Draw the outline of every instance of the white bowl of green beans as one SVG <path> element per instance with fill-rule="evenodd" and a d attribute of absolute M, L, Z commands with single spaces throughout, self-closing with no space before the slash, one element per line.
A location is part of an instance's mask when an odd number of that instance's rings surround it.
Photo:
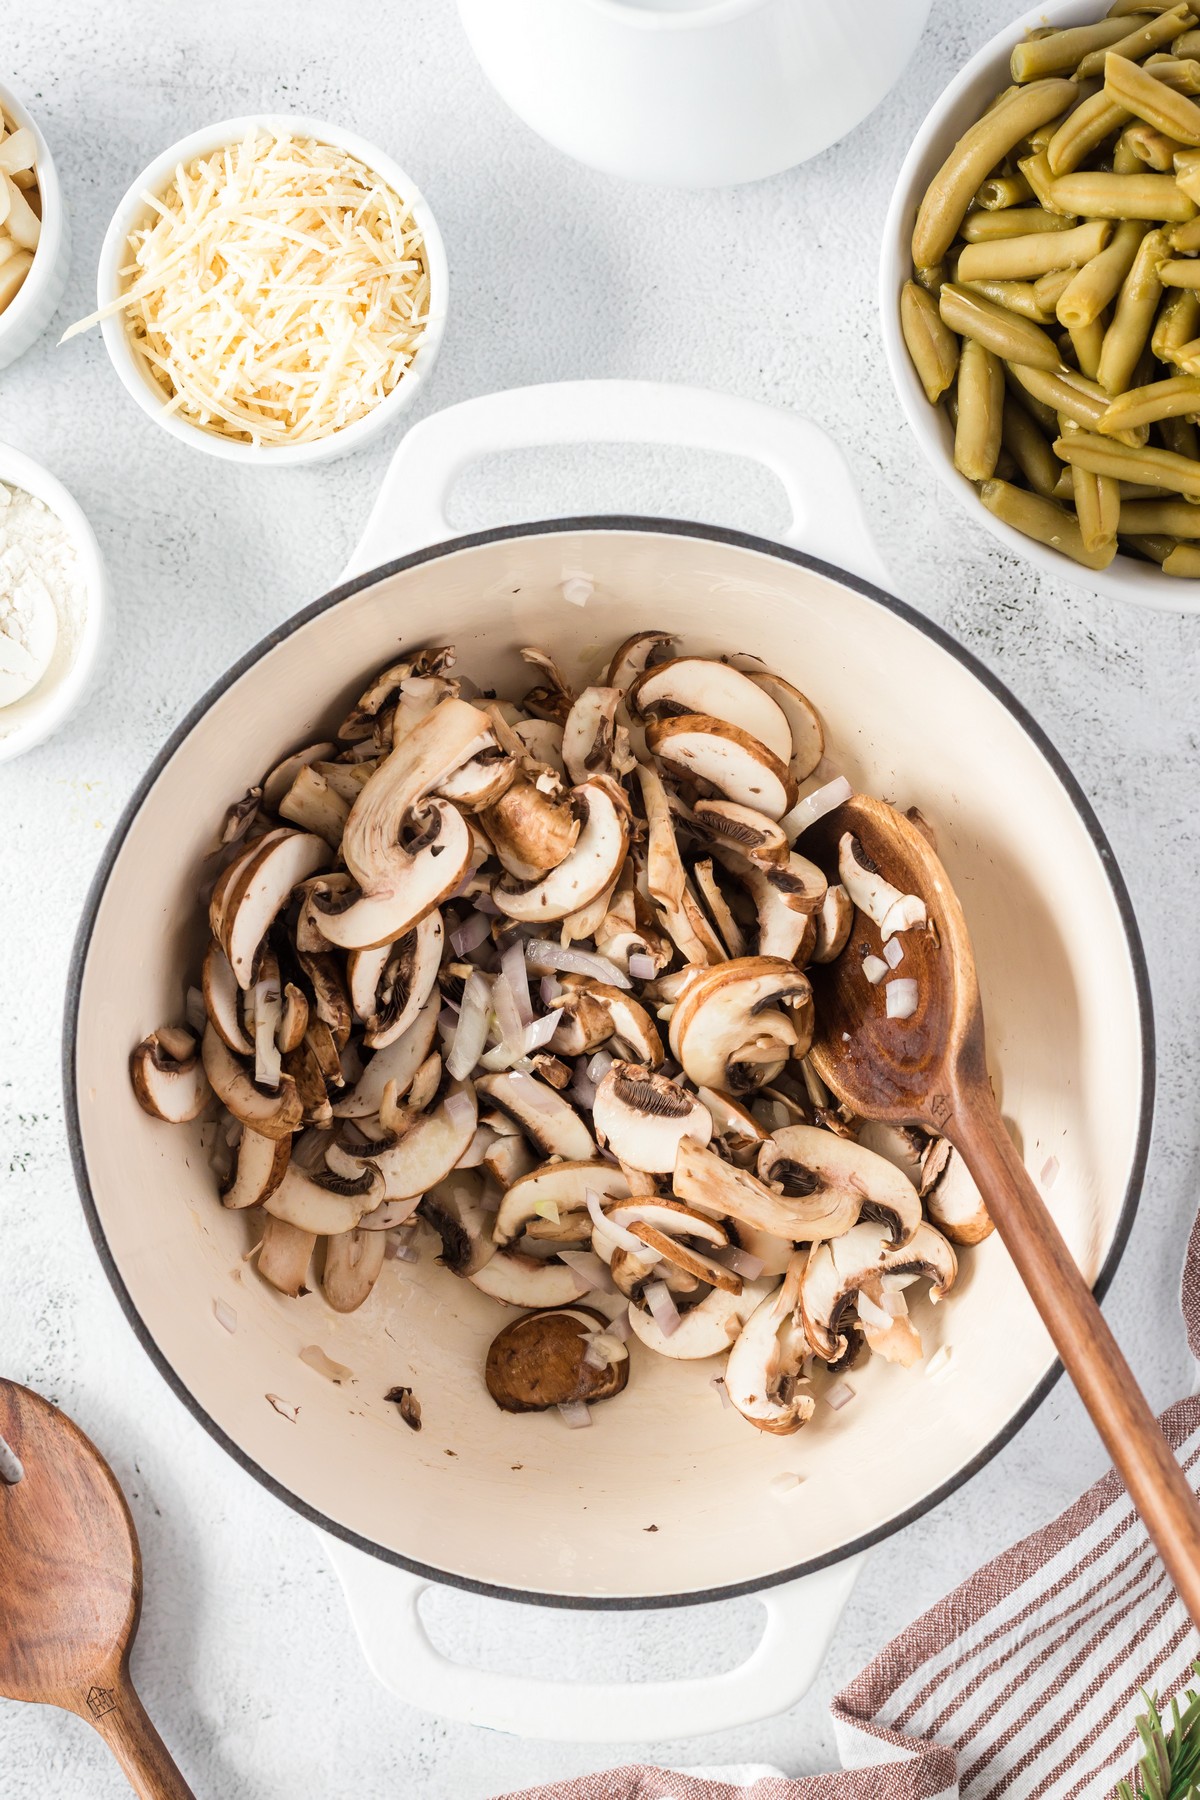
<path fill-rule="evenodd" d="M 1045 569 L 1121 602 L 1178 612 L 1200 609 L 1200 0 L 1119 0 L 1106 14 L 1095 0 L 1067 0 L 1033 10 L 998 34 L 969 61 L 928 114 L 902 166 L 887 217 L 881 259 L 881 310 L 885 352 L 907 420 L 940 478 L 1007 548 Z"/>

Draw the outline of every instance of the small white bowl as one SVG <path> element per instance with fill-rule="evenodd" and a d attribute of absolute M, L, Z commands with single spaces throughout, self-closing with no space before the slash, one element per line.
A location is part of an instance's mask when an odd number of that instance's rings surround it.
<path fill-rule="evenodd" d="M 123 314 L 104 319 L 101 328 L 110 359 L 124 386 L 143 411 L 179 441 L 223 460 L 275 467 L 327 461 L 355 451 L 395 422 L 413 403 L 433 367 L 445 327 L 450 276 L 444 246 L 433 213 L 410 177 L 389 157 L 367 141 L 328 122 L 303 116 L 266 113 L 224 121 L 193 133 L 165 150 L 133 181 L 116 210 L 102 243 L 97 274 L 97 306 L 107 306 L 121 293 L 120 270 L 128 261 L 129 233 L 143 225 L 151 214 L 144 195 L 161 193 L 169 186 L 177 167 L 244 138 L 254 127 L 315 139 L 345 150 L 383 178 L 410 208 L 424 238 L 430 281 L 429 322 L 424 340 L 392 392 L 366 415 L 340 430 L 306 444 L 259 447 L 208 431 L 167 410 L 165 396 L 133 349 Z"/>
<path fill-rule="evenodd" d="M 98 655 L 106 602 L 106 578 L 100 550 L 94 532 L 76 501 L 55 476 L 28 455 L 0 443 L 0 483 L 22 489 L 39 499 L 63 522 L 75 544 L 86 593 L 84 617 L 74 647 L 67 653 L 61 637 L 49 667 L 32 692 L 0 711 L 0 764 L 14 759 L 50 736 L 80 702 L 90 681 Z"/>
<path fill-rule="evenodd" d="M 951 148 L 1009 80 L 1008 65 L 1012 49 L 1028 30 L 1048 25 L 1062 27 L 1093 22 L 1104 14 L 1103 0 L 1051 0 L 1011 22 L 972 57 L 935 103 L 923 123 L 901 167 L 885 223 L 880 258 L 880 298 L 883 344 L 895 388 L 910 428 L 943 484 L 1006 549 L 1053 574 L 1111 599 L 1142 607 L 1177 612 L 1200 612 L 1200 582 L 1163 575 L 1154 565 L 1118 553 L 1106 570 L 1088 570 L 1070 558 L 1026 536 L 994 517 L 981 503 L 972 484 L 953 465 L 953 433 L 945 408 L 930 406 L 907 353 L 900 326 L 898 296 L 911 271 L 910 238 L 920 198 Z"/>
<path fill-rule="evenodd" d="M 36 144 L 36 170 L 42 206 L 42 226 L 34 260 L 25 279 L 13 300 L 0 314 L 0 370 L 12 363 L 39 337 L 60 305 L 68 278 L 70 259 L 70 238 L 64 202 L 54 162 L 38 123 L 15 93 L 0 84 L 0 104 L 17 125 L 31 129 Z"/>

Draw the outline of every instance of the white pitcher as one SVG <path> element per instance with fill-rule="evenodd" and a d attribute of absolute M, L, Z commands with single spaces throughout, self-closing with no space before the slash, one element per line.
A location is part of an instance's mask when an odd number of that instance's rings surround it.
<path fill-rule="evenodd" d="M 842 137 L 875 107 L 899 77 L 924 28 L 931 0 L 458 0 L 463 25 L 484 71 L 511 108 L 549 143 L 601 171 L 636 180 L 686 187 L 728 186 L 770 176 L 807 159 Z"/>

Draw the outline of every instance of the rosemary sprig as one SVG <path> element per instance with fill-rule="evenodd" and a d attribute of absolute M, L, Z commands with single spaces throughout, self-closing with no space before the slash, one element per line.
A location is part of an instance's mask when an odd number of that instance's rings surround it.
<path fill-rule="evenodd" d="M 1141 1690 L 1147 1709 L 1135 1722 L 1142 1753 L 1132 1784 L 1123 1780 L 1117 1785 L 1118 1800 L 1200 1800 L 1200 1694 L 1190 1687 L 1181 1698 L 1170 1700 L 1168 1725 L 1155 1693 Z M 1193 1672 L 1200 1677 L 1200 1660 L 1192 1664 Z"/>

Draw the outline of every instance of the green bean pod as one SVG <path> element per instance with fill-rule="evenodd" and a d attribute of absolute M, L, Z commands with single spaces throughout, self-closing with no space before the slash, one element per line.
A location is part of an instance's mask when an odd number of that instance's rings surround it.
<path fill-rule="evenodd" d="M 1089 551 L 1084 544 L 1078 521 L 1071 513 L 1053 501 L 998 480 L 984 481 L 979 491 L 982 503 L 994 516 L 1023 534 L 1070 557 L 1085 567 L 1098 570 L 1107 567 L 1116 551 L 1115 540 L 1100 551 Z"/>
<path fill-rule="evenodd" d="M 909 354 L 930 404 L 935 404 L 953 382 L 958 365 L 959 349 L 957 340 L 942 321 L 937 303 L 930 294 L 910 280 L 902 289 L 900 305 L 901 328 Z"/>
<path fill-rule="evenodd" d="M 1054 342 L 1039 326 L 1008 311 L 969 289 L 948 282 L 943 286 L 938 303 L 942 322 L 949 330 L 978 342 L 1004 361 L 1057 371 L 1063 364 Z"/>

